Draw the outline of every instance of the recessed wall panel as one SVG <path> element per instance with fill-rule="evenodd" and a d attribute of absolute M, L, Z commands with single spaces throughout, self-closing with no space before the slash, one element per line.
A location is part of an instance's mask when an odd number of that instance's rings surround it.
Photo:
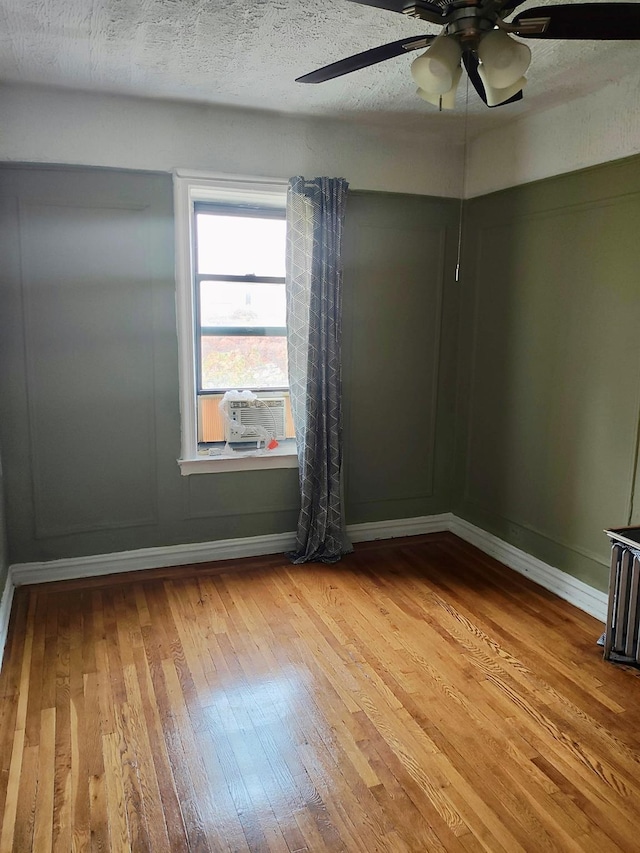
<path fill-rule="evenodd" d="M 408 204 L 405 209 L 391 205 L 385 209 L 374 205 L 355 215 L 347 233 L 345 280 L 345 362 L 348 366 L 345 446 L 347 462 L 347 505 L 352 507 L 378 503 L 386 504 L 430 497 L 434 494 L 434 476 L 441 319 L 445 240 L 445 222 L 423 222 L 414 218 L 416 205 Z"/>
<path fill-rule="evenodd" d="M 640 256 L 637 231 L 640 197 L 635 195 L 519 211 L 515 195 L 524 208 L 528 190 L 513 190 L 508 217 L 495 198 L 476 203 L 472 224 L 476 226 L 474 263 L 475 301 L 468 367 L 470 373 L 464 506 L 481 518 L 490 519 L 517 544 L 523 529 L 587 559 L 605 563 L 608 545 L 601 532 L 604 526 L 626 524 L 632 489 L 640 391 L 640 305 L 637 278 Z"/>
<path fill-rule="evenodd" d="M 29 430 L 23 439 L 30 442 L 36 538 L 82 531 L 153 523 L 155 516 L 155 470 L 154 466 L 152 297 L 145 208 L 101 206 L 99 202 L 85 206 L 27 201 L 19 209 Z"/>

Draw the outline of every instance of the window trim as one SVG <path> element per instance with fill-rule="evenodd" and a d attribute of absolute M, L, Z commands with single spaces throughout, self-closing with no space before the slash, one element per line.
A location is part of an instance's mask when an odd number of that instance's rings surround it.
<path fill-rule="evenodd" d="M 231 206 L 241 204 L 281 210 L 286 204 L 287 181 L 267 178 L 247 178 L 239 176 L 190 172 L 175 170 L 173 176 L 174 192 L 176 308 L 179 366 L 179 385 L 181 428 L 181 453 L 178 461 L 183 475 L 239 470 L 290 467 L 297 467 L 296 443 L 270 455 L 226 458 L 198 455 L 197 434 L 197 358 L 194 316 L 195 234 L 191 231 L 195 205 L 200 202 Z"/>

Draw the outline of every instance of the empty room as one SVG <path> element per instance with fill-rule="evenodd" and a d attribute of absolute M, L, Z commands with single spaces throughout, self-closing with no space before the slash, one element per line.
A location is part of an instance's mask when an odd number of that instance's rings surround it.
<path fill-rule="evenodd" d="M 261 851 L 273 853 L 635 852 L 640 769 L 640 239 L 640 2 L 555 3 L 551 0 L 279 0 L 0 0 L 0 851 Z"/>

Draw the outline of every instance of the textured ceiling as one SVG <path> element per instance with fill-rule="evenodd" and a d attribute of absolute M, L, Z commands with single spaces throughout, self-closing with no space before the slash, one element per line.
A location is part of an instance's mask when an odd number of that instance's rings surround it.
<path fill-rule="evenodd" d="M 408 66 L 416 55 L 401 57 L 320 85 L 295 84 L 295 77 L 356 52 L 408 36 L 437 31 L 437 27 L 398 14 L 341 0 L 71 0 L 0 0 L 0 79 L 98 91 L 230 105 L 293 113 L 337 116 L 370 122 L 394 123 L 400 130 L 450 125 L 463 119 L 466 90 L 463 77 L 455 114 L 442 114 L 416 97 Z M 640 42 L 532 41 L 533 58 L 524 102 L 488 111 L 470 89 L 469 104 L 473 122 L 484 125 L 512 119 L 526 111 L 537 111 L 594 90 L 626 74 L 640 71 Z M 548 5 L 550 0 L 529 0 L 521 6 Z"/>

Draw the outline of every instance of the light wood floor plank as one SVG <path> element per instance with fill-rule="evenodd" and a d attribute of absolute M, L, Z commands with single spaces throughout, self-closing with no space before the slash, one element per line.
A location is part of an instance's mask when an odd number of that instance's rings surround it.
<path fill-rule="evenodd" d="M 0 688 L 0 853 L 71 851 L 294 853 L 628 853 L 639 849 L 636 806 L 640 799 L 640 672 L 604 663 L 595 644 L 602 625 L 449 534 L 364 544 L 337 565 L 292 566 L 279 555 L 21 588 L 16 593 Z"/>

